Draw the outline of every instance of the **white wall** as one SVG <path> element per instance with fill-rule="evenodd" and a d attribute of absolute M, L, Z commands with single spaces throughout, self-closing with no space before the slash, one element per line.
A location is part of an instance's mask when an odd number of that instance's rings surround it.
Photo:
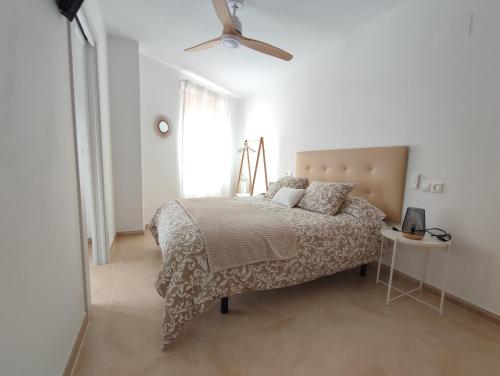
<path fill-rule="evenodd" d="M 99 5 L 97 0 L 86 0 L 81 8 L 87 19 L 97 46 L 97 57 L 99 100 L 99 104 L 101 132 L 101 140 L 103 171 L 104 197 L 107 248 L 109 252 L 116 233 L 115 222 L 114 197 L 112 156 L 111 135 L 110 110 L 109 97 L 108 61 L 107 38 L 105 27 Z"/>
<path fill-rule="evenodd" d="M 144 217 L 144 224 L 149 223 L 156 210 L 161 204 L 180 197 L 178 145 L 180 98 L 181 93 L 179 87 L 180 73 L 148 57 L 141 55 L 140 60 L 141 113 L 142 170 Z M 165 116 L 170 120 L 173 130 L 169 138 L 162 138 L 155 132 L 155 122 L 159 116 Z"/>
<path fill-rule="evenodd" d="M 440 195 L 421 192 L 407 188 L 404 206 L 426 207 L 428 224 L 445 228 L 453 233 L 453 252 L 450 265 L 448 284 L 451 293 L 500 315 L 500 233 L 498 225 L 500 172 L 498 168 L 500 131 L 500 49 L 500 24 L 498 20 L 500 2 L 484 0 L 408 0 L 330 48 L 329 52 L 246 101 L 246 136 L 251 138 L 262 135 L 266 137 L 271 179 L 295 169 L 295 152 L 303 150 L 394 145 L 411 145 L 408 173 L 421 172 L 427 180 L 445 182 L 445 193 Z M 398 268 L 419 277 L 421 268 L 420 258 L 408 248 L 400 257 Z M 428 282 L 438 285 L 443 259 L 438 255 L 433 257 Z M 472 35 L 468 36 L 471 11 L 473 15 Z"/>
<path fill-rule="evenodd" d="M 231 183 L 229 187 L 231 195 L 233 194 L 236 186 L 240 164 L 241 154 L 237 153 L 237 150 L 243 147 L 244 141 L 245 108 L 245 103 L 244 99 L 234 99 L 232 103 L 232 111 L 231 115 L 232 127 L 232 138 L 233 146 L 232 144 L 233 153 L 230 157 L 232 162 L 231 173 Z"/>
<path fill-rule="evenodd" d="M 189 78 L 182 73 L 146 56 L 140 55 L 141 116 L 142 172 L 144 216 L 144 224 L 150 223 L 152 217 L 159 206 L 171 200 L 180 198 L 179 150 L 178 146 L 180 131 L 180 110 L 182 93 L 179 87 L 179 80 Z M 241 138 L 241 101 L 232 98 L 231 112 L 234 129 L 232 136 L 233 144 L 231 148 L 235 149 Z M 155 131 L 155 121 L 160 115 L 169 117 L 173 127 L 173 133 L 167 138 L 161 138 Z M 231 183 L 233 183 L 235 173 L 237 156 L 236 152 L 228 156 L 234 163 Z"/>
<path fill-rule="evenodd" d="M 111 124 L 112 146 L 112 157 L 116 231 L 131 231 L 143 229 L 142 183 L 141 170 L 140 92 L 139 71 L 139 46 L 137 42 L 118 37 L 109 36 L 108 40 Z"/>
<path fill-rule="evenodd" d="M 0 374 L 5 375 L 60 375 L 64 370 L 85 313 L 75 154 L 73 127 L 67 21 L 61 16 L 52 0 L 1 1 L 0 8 L 0 120 L 1 125 L 0 148 L 0 286 Z"/>

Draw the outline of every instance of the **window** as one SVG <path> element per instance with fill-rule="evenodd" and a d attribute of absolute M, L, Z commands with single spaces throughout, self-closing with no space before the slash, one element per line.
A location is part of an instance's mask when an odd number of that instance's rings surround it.
<path fill-rule="evenodd" d="M 182 196 L 186 198 L 191 197 L 203 197 L 229 195 L 229 191 L 232 149 L 230 118 L 230 99 L 222 95 L 210 91 L 203 87 L 183 80 L 183 90 L 181 152 L 181 180 Z"/>

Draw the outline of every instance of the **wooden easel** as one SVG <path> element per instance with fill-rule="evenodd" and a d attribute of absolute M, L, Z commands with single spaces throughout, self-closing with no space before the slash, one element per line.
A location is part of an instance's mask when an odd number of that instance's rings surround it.
<path fill-rule="evenodd" d="M 241 178 L 243 167 L 245 156 L 247 157 L 248 172 L 250 187 L 253 187 L 252 182 L 251 169 L 249 153 L 249 149 L 248 140 L 244 140 L 244 145 L 242 149 L 242 155 L 240 165 L 238 178 L 236 187 L 235 191 L 235 195 L 238 193 L 241 180 Z"/>
<path fill-rule="evenodd" d="M 260 137 L 259 141 L 259 145 L 257 153 L 255 169 L 254 170 L 253 177 L 252 179 L 251 170 L 248 140 L 245 140 L 243 149 L 242 150 L 242 154 L 237 184 L 236 187 L 235 194 L 237 194 L 239 189 L 245 156 L 246 156 L 248 165 L 249 179 L 251 190 L 249 195 L 253 196 L 256 178 L 260 157 L 262 151 L 262 156 L 264 168 L 265 185 L 267 190 L 268 184 L 267 169 L 265 153 L 264 142 L 264 138 Z"/>
<path fill-rule="evenodd" d="M 268 187 L 267 168 L 265 155 L 264 142 L 264 138 L 260 137 L 259 145 L 254 173 L 253 180 L 251 184 L 251 196 L 253 196 L 256 177 L 257 172 L 259 163 L 259 158 L 262 150 L 262 152 L 264 169 L 265 183 L 266 191 Z"/>

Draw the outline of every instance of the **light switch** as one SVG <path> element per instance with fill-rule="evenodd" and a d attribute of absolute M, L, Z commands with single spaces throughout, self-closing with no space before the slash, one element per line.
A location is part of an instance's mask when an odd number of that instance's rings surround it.
<path fill-rule="evenodd" d="M 431 190 L 431 186 L 433 185 L 429 182 L 422 182 L 421 187 L 421 191 L 424 192 L 430 192 Z"/>
<path fill-rule="evenodd" d="M 441 182 L 438 183 L 434 182 L 422 182 L 421 186 L 421 190 L 422 192 L 439 193 L 443 193 L 443 188 L 444 184 Z"/>

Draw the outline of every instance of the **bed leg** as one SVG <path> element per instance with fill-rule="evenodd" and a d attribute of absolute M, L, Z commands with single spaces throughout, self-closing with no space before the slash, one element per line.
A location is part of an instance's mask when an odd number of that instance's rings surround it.
<path fill-rule="evenodd" d="M 221 298 L 220 312 L 223 314 L 227 314 L 229 310 L 229 304 L 228 297 L 225 297 Z"/>
<path fill-rule="evenodd" d="M 363 264 L 362 266 L 361 264 L 360 271 L 359 275 L 363 277 L 367 276 L 367 264 Z"/>

